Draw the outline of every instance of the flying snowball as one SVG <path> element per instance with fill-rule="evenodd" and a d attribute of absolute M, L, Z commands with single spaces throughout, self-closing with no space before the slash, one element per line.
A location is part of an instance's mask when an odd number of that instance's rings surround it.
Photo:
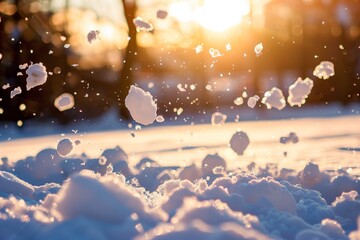
<path fill-rule="evenodd" d="M 89 43 L 93 43 L 91 42 L 97 39 L 101 39 L 99 37 L 100 31 L 98 30 L 94 30 L 90 31 L 87 35 L 87 39 Z"/>
<path fill-rule="evenodd" d="M 299 142 L 299 139 L 297 135 L 295 134 L 297 133 L 291 132 L 288 135 L 288 136 L 281 137 L 280 139 L 280 143 L 283 144 L 287 144 L 291 143 L 295 144 Z"/>
<path fill-rule="evenodd" d="M 148 125 L 154 122 L 157 116 L 156 111 L 157 113 L 157 105 L 155 101 L 153 100 L 153 96 L 148 92 L 147 92 L 140 88 L 133 85 L 132 85 L 126 98 L 125 99 L 125 104 L 130 113 L 132 117 L 135 121 L 144 125 Z"/>
<path fill-rule="evenodd" d="M 69 155 L 72 151 L 74 147 L 74 145 L 70 138 L 65 138 L 61 140 L 60 140 L 57 146 L 57 150 L 58 154 L 62 157 L 65 157 Z"/>
<path fill-rule="evenodd" d="M 269 91 L 265 92 L 264 96 L 261 103 L 266 104 L 266 105 L 268 109 L 275 108 L 279 110 L 283 109 L 286 105 L 286 102 L 283 94 L 281 90 L 275 87 L 274 87 Z"/>
<path fill-rule="evenodd" d="M 323 61 L 318 65 L 316 66 L 313 72 L 313 75 L 321 79 L 327 80 L 328 78 L 335 75 L 334 66 L 334 65 L 332 62 L 328 61 Z"/>
<path fill-rule="evenodd" d="M 55 99 L 54 104 L 55 107 L 58 108 L 59 111 L 63 111 L 73 108 L 75 104 L 73 95 L 72 95 L 68 93 L 63 93 Z"/>
<path fill-rule="evenodd" d="M 224 124 L 227 118 L 227 115 L 223 114 L 219 112 L 214 112 L 216 113 L 213 113 L 211 118 L 211 122 L 213 126 L 217 125 L 221 125 Z"/>
<path fill-rule="evenodd" d="M 33 64 L 29 66 L 30 67 L 26 70 L 26 74 L 29 76 L 26 79 L 27 84 L 26 85 L 26 90 L 28 91 L 33 88 L 37 86 L 42 85 L 47 81 L 47 74 L 45 66 L 40 62 L 40 63 Z"/>
<path fill-rule="evenodd" d="M 17 95 L 22 93 L 22 91 L 20 87 L 17 87 L 13 89 L 10 93 L 10 98 L 12 98 L 16 96 Z"/>
<path fill-rule="evenodd" d="M 140 17 L 137 17 L 133 19 L 133 22 L 136 27 L 136 29 L 139 33 L 141 31 L 145 31 L 149 32 L 153 30 L 153 25 L 150 23 L 144 20 Z"/>
<path fill-rule="evenodd" d="M 299 77 L 294 84 L 293 84 L 289 87 L 289 91 L 288 102 L 291 106 L 297 105 L 299 107 L 303 104 L 304 104 L 313 87 L 314 83 L 311 79 L 307 78 L 303 80 Z"/>
<path fill-rule="evenodd" d="M 254 108 L 260 98 L 258 95 L 254 95 L 254 96 L 249 98 L 247 101 L 247 103 L 248 107 L 253 108 Z"/>
<path fill-rule="evenodd" d="M 230 146 L 234 152 L 238 154 L 239 155 L 243 155 L 250 142 L 250 141 L 246 133 L 242 131 L 237 131 L 239 132 L 234 133 L 230 141 Z"/>

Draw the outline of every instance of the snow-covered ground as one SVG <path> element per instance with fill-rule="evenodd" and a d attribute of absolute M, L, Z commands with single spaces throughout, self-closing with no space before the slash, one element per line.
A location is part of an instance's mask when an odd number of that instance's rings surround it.
<path fill-rule="evenodd" d="M 266 120 L 234 122 L 235 117 L 228 113 L 227 124 L 214 126 L 210 125 L 211 113 L 182 123 L 165 121 L 153 127 L 129 127 L 112 123 L 109 116 L 99 121 L 98 128 L 86 124 L 68 127 L 55 131 L 50 135 L 36 136 L 43 126 L 34 124 L 19 131 L 7 127 L 3 132 L 0 144 L 1 161 L 0 168 L 0 239 L 209 239 L 349 239 L 360 239 L 360 234 L 357 230 L 357 218 L 360 213 L 359 182 L 360 171 L 358 163 L 360 159 L 360 118 L 357 105 L 347 109 L 342 107 L 320 108 L 313 111 L 312 117 L 276 120 L 268 111 Z M 236 131 L 246 132 L 250 142 L 243 155 L 237 155 L 228 144 Z M 298 143 L 281 144 L 279 138 L 288 136 L 293 131 L 299 139 Z M 302 114 L 311 117 L 304 107 Z M 107 120 L 109 128 L 103 126 Z"/>

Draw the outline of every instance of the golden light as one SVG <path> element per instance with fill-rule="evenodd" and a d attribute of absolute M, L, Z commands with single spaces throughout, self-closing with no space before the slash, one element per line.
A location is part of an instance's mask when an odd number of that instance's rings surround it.
<path fill-rule="evenodd" d="M 250 11 L 249 0 L 225 0 L 221 1 L 217 0 L 205 0 L 203 5 L 197 10 L 196 15 L 196 20 L 200 25 L 209 30 L 217 32 L 222 32 L 240 23 L 243 17 L 247 15 Z"/>

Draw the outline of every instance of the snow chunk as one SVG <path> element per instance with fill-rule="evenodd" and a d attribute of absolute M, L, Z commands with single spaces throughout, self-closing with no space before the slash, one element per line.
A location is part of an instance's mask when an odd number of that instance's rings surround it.
<path fill-rule="evenodd" d="M 57 146 L 57 151 L 60 156 L 65 157 L 69 155 L 72 151 L 74 147 L 74 145 L 71 139 L 67 138 L 63 138 L 65 139 L 60 140 Z"/>
<path fill-rule="evenodd" d="M 258 57 L 259 56 L 262 54 L 263 47 L 263 44 L 261 43 L 257 44 L 254 48 L 254 51 Z"/>
<path fill-rule="evenodd" d="M 89 43 L 93 43 L 91 42 L 97 39 L 101 39 L 99 37 L 100 31 L 98 30 L 94 30 L 90 31 L 87 35 L 87 39 Z"/>
<path fill-rule="evenodd" d="M 211 57 L 215 58 L 219 57 L 223 55 L 219 50 L 212 48 L 209 49 L 209 55 L 210 53 Z"/>
<path fill-rule="evenodd" d="M 316 66 L 313 72 L 313 75 L 321 79 L 321 78 L 325 80 L 329 78 L 330 77 L 335 75 L 334 66 L 334 65 L 332 62 L 328 61 L 323 61 L 318 65 Z"/>
<path fill-rule="evenodd" d="M 29 76 L 26 79 L 27 82 L 26 89 L 28 91 L 33 88 L 37 86 L 42 85 L 47 81 L 47 74 L 45 66 L 40 62 L 40 63 L 33 64 L 29 66 L 30 67 L 26 70 L 26 74 Z"/>
<path fill-rule="evenodd" d="M 19 65 L 19 69 L 23 70 L 27 68 L 28 66 L 28 64 L 26 63 Z"/>
<path fill-rule="evenodd" d="M 162 11 L 161 9 L 157 11 L 157 18 L 161 19 L 165 19 L 167 17 L 168 13 L 167 11 L 163 10 Z"/>
<path fill-rule="evenodd" d="M 164 117 L 161 115 L 159 115 L 156 117 L 156 121 L 160 123 L 165 121 Z"/>
<path fill-rule="evenodd" d="M 226 51 L 230 51 L 232 48 L 230 43 L 227 43 L 225 47 L 226 49 Z"/>
<path fill-rule="evenodd" d="M 201 45 L 197 45 L 195 48 L 195 50 L 196 54 L 197 54 L 203 51 L 203 46 Z"/>
<path fill-rule="evenodd" d="M 132 117 L 135 121 L 144 125 L 148 125 L 152 123 L 153 123 L 157 116 L 156 112 L 157 110 L 157 105 L 153 99 L 153 96 L 148 92 L 147 92 L 140 88 L 133 85 L 132 85 L 126 98 L 125 99 L 125 104 L 129 111 Z"/>
<path fill-rule="evenodd" d="M 254 96 L 249 98 L 247 102 L 248 107 L 253 108 L 254 108 L 260 98 L 258 95 L 254 95 Z"/>
<path fill-rule="evenodd" d="M 269 91 L 265 92 L 263 99 L 262 98 L 262 103 L 266 104 L 266 105 L 268 109 L 275 108 L 279 110 L 283 109 L 286 106 L 286 102 L 283 94 L 281 90 L 275 87 L 274 87 Z"/>
<path fill-rule="evenodd" d="M 183 88 L 181 83 L 180 82 L 177 86 L 178 90 L 181 92 L 185 92 L 186 90 L 187 89 Z"/>
<path fill-rule="evenodd" d="M 222 167 L 224 170 L 226 167 L 226 161 L 221 157 L 217 154 L 212 155 L 210 154 L 203 159 L 202 164 L 202 169 L 204 176 L 207 176 L 212 174 L 215 167 Z"/>
<path fill-rule="evenodd" d="M 147 31 L 149 32 L 153 30 L 153 25 L 150 23 L 146 21 L 140 17 L 137 17 L 133 19 L 133 22 L 136 27 L 136 28 L 138 32 L 143 31 Z"/>
<path fill-rule="evenodd" d="M 246 133 L 242 131 L 237 131 L 239 132 L 234 133 L 230 141 L 230 146 L 233 150 L 235 152 L 239 155 L 243 155 L 250 142 L 250 141 L 247 134 Z"/>
<path fill-rule="evenodd" d="M 6 85 L 5 83 L 2 87 L 3 90 L 10 88 L 10 84 L 8 82 Z"/>
<path fill-rule="evenodd" d="M 306 99 L 310 93 L 312 89 L 314 84 L 312 80 L 306 77 L 303 81 L 300 77 L 296 80 L 296 82 L 292 84 L 289 88 L 289 92 L 288 103 L 292 106 L 296 105 L 299 107 L 303 104 L 305 103 Z"/>
<path fill-rule="evenodd" d="M 288 136 L 281 137 L 280 139 L 280 143 L 285 144 L 292 143 L 294 144 L 299 142 L 299 139 L 297 135 L 295 134 L 297 133 L 291 132 L 290 132 Z"/>
<path fill-rule="evenodd" d="M 227 118 L 227 115 L 223 114 L 219 112 L 214 112 L 216 113 L 213 113 L 211 118 L 211 122 L 213 126 L 217 125 L 221 125 L 224 124 Z"/>
<path fill-rule="evenodd" d="M 242 97 L 238 97 L 233 101 L 235 105 L 239 106 L 243 104 L 243 98 Z"/>
<path fill-rule="evenodd" d="M 55 99 L 54 104 L 55 107 L 58 108 L 59 111 L 63 111 L 73 108 L 75 104 L 73 95 L 72 95 L 69 93 L 63 93 Z"/>
<path fill-rule="evenodd" d="M 12 98 L 16 96 L 17 95 L 22 93 L 22 91 L 20 87 L 17 87 L 13 89 L 10 93 L 10 98 Z"/>

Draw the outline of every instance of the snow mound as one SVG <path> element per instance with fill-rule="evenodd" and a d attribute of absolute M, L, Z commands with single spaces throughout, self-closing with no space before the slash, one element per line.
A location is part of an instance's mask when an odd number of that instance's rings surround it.
<path fill-rule="evenodd" d="M 253 108 L 255 107 L 257 103 L 260 98 L 258 95 L 254 95 L 254 96 L 248 98 L 247 103 L 248 107 Z"/>
<path fill-rule="evenodd" d="M 14 98 L 17 94 L 18 95 L 22 93 L 22 89 L 19 87 L 17 87 L 13 89 L 10 93 L 10 98 Z"/>
<path fill-rule="evenodd" d="M 230 146 L 233 150 L 233 151 L 239 155 L 243 155 L 244 153 L 244 152 L 250 143 L 249 137 L 248 136 L 245 132 L 241 131 L 237 131 L 239 132 L 234 133 L 230 141 Z"/>
<path fill-rule="evenodd" d="M 155 101 L 153 100 L 153 96 L 148 92 L 147 92 L 140 88 L 133 85 L 132 85 L 126 98 L 125 99 L 125 104 L 131 115 L 134 120 L 139 123 L 144 125 L 148 125 L 154 122 L 157 116 L 156 111 L 157 113 L 157 105 Z"/>
<path fill-rule="evenodd" d="M 325 80 L 335 75 L 334 65 L 332 62 L 328 61 L 323 61 L 318 65 L 316 66 L 313 72 L 313 75 L 321 79 L 323 79 Z"/>
<path fill-rule="evenodd" d="M 227 115 L 224 114 L 219 112 L 214 112 L 216 113 L 213 113 L 211 118 L 211 122 L 213 126 L 220 125 L 224 124 L 227 118 Z"/>
<path fill-rule="evenodd" d="M 65 157 L 69 155 L 73 150 L 74 146 L 74 144 L 72 140 L 68 138 L 65 138 L 60 140 L 57 146 L 57 151 L 60 156 Z"/>
<path fill-rule="evenodd" d="M 275 87 L 274 87 L 269 91 L 265 92 L 264 96 L 261 103 L 266 104 L 266 105 L 268 109 L 275 108 L 279 110 L 283 109 L 286 105 L 286 102 L 283 94 L 281 90 Z"/>
<path fill-rule="evenodd" d="M 30 67 L 26 70 L 26 74 L 29 76 L 26 79 L 27 84 L 26 85 L 26 90 L 28 91 L 33 88 L 37 86 L 43 85 L 47 80 L 47 74 L 45 66 L 40 62 L 40 63 L 33 64 L 29 66 Z"/>
<path fill-rule="evenodd" d="M 312 80 L 306 77 L 303 81 L 300 77 L 296 80 L 296 82 L 292 84 L 289 88 L 288 104 L 289 102 L 290 106 L 292 106 L 296 105 L 299 107 L 303 104 L 305 103 L 306 99 L 310 93 L 312 89 L 314 84 Z"/>
<path fill-rule="evenodd" d="M 63 93 L 55 99 L 54 104 L 54 105 L 59 111 L 63 111 L 68 110 L 74 107 L 75 103 L 73 95 L 72 95 L 69 93 Z"/>
<path fill-rule="evenodd" d="M 93 31 L 89 31 L 89 33 L 87 35 L 87 39 L 89 43 L 93 43 L 91 42 L 97 39 L 100 39 L 99 34 L 100 36 L 100 31 L 98 30 L 91 30 Z"/>
<path fill-rule="evenodd" d="M 299 142 L 299 139 L 297 135 L 295 134 L 297 133 L 291 132 L 288 135 L 288 136 L 281 137 L 280 139 L 280 143 L 283 144 L 293 143 L 294 144 Z"/>
<path fill-rule="evenodd" d="M 153 25 L 150 23 L 146 21 L 140 17 L 137 17 L 133 19 L 133 22 L 135 26 L 137 31 L 139 32 L 141 31 L 145 31 L 149 32 L 153 30 Z"/>

